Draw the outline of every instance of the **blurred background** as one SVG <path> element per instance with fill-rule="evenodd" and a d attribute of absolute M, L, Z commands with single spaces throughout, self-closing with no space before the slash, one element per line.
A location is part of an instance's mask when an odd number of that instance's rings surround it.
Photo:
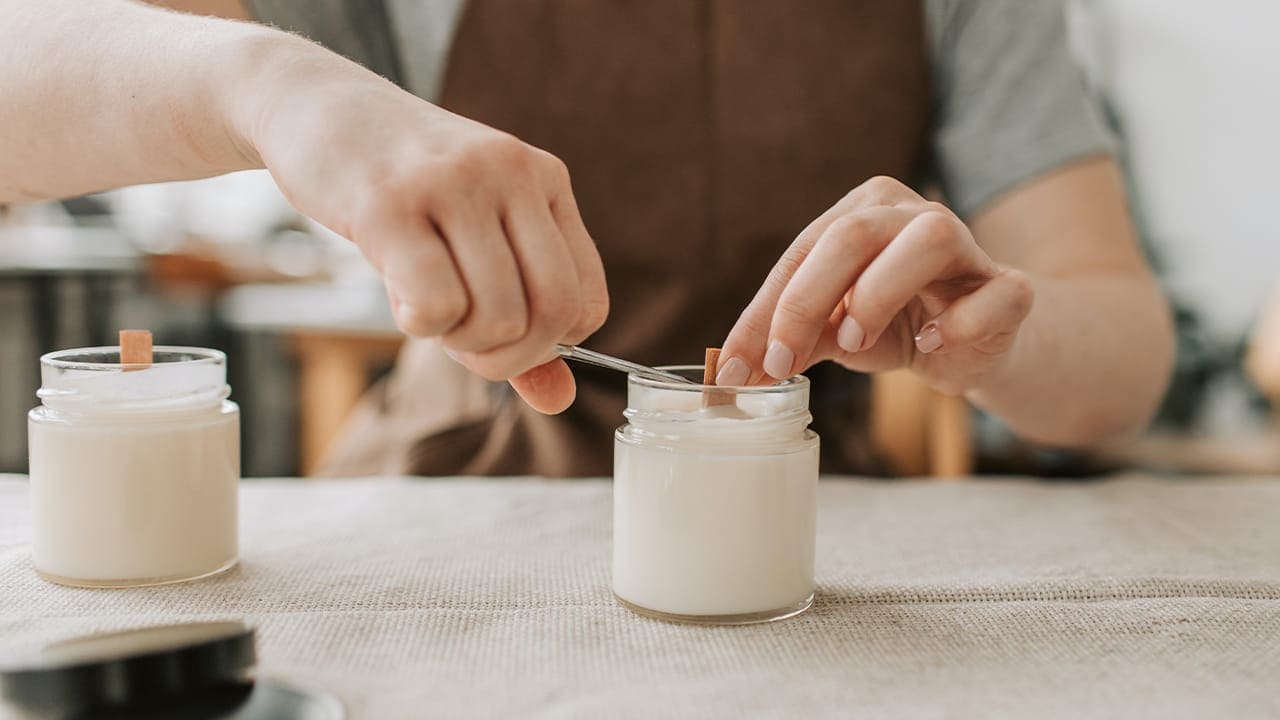
<path fill-rule="evenodd" d="M 26 469 L 26 411 L 36 403 L 39 355 L 52 349 L 113 344 L 119 327 L 150 327 L 158 344 L 209 346 L 227 351 L 233 398 L 241 404 L 245 476 L 306 475 L 316 464 L 361 392 L 389 369 L 402 339 L 392 323 L 380 282 L 353 245 L 294 212 L 265 171 L 240 173 L 203 181 L 134 187 L 64 202 L 10 207 L 0 212 L 0 455 L 0 473 Z M 1280 365 L 1280 214 L 1271 207 L 1280 142 L 1272 126 L 1280 111 L 1280 50 L 1271 37 L 1280 22 L 1280 4 L 1261 0 L 1172 4 L 1149 0 L 1075 0 L 1069 13 L 1073 44 L 1123 143 L 1134 209 L 1144 241 L 1177 312 L 1180 339 L 1177 378 L 1151 433 L 1086 456 L 1025 447 L 989 418 L 975 417 L 965 431 L 981 470 L 1071 474 L 1127 466 L 1191 472 L 1280 472 L 1280 440 L 1268 394 L 1279 400 L 1273 368 Z"/>

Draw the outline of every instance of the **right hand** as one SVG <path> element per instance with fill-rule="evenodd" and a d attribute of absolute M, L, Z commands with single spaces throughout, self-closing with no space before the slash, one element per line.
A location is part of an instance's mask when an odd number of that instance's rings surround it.
<path fill-rule="evenodd" d="M 291 83 L 262 104 L 251 134 L 257 152 L 291 202 L 301 211 L 355 242 L 383 277 L 397 324 L 406 334 L 437 339 L 452 357 L 488 380 L 508 380 L 533 408 L 550 413 L 562 411 L 574 400 L 573 375 L 555 353 L 555 343 L 578 344 L 602 325 L 608 312 L 608 297 L 601 259 L 580 217 L 565 165 L 559 159 L 512 136 L 430 105 L 374 75 L 343 65 L 336 76 Z"/>

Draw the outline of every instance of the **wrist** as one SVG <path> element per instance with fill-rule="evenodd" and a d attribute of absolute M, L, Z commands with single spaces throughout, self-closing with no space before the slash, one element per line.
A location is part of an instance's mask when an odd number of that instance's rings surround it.
<path fill-rule="evenodd" d="M 327 204 L 324 198 L 335 195 L 350 197 L 378 174 L 370 170 L 376 154 L 360 150 L 370 137 L 369 126 L 385 117 L 377 108 L 382 97 L 407 95 L 390 81 L 304 38 L 264 27 L 247 26 L 250 30 L 237 39 L 233 66 L 222 84 L 227 132 L 247 160 L 257 167 L 268 167 L 296 207 L 345 236 L 350 237 L 343 213 Z"/>
<path fill-rule="evenodd" d="M 300 38 L 268 28 L 242 23 L 237 33 L 230 34 L 217 61 L 222 70 L 213 74 L 214 92 L 226 134 L 248 167 L 264 167 L 261 149 L 262 118 L 273 97 L 277 94 L 280 75 L 279 64 L 288 61 L 288 56 L 297 46 L 306 42 Z"/>
<path fill-rule="evenodd" d="M 272 138 L 287 137 L 298 128 L 277 127 L 281 118 L 293 116 L 285 110 L 306 112 L 305 106 L 317 91 L 359 77 L 386 82 L 363 68 L 302 37 L 265 27 L 242 22 L 242 31 L 228 42 L 226 69 L 218 80 L 218 95 L 227 133 L 246 160 L 261 168 L 270 158 Z"/>

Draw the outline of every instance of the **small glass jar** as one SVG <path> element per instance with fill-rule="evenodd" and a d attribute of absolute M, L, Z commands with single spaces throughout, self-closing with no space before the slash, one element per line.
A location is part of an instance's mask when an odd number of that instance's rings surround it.
<path fill-rule="evenodd" d="M 33 563 L 40 576 L 57 583 L 85 587 L 139 586 L 177 582 L 211 575 L 233 566 L 237 558 L 237 493 L 239 477 L 239 408 L 228 399 L 224 354 L 208 348 L 155 347 L 152 364 L 122 366 L 118 347 L 82 348 L 49 353 L 41 358 L 42 386 L 38 394 L 43 403 L 29 412 L 28 437 L 33 528 Z"/>
<path fill-rule="evenodd" d="M 725 398 L 725 388 L 651 380 L 632 375 L 629 379 L 627 421 L 615 434 L 613 588 L 619 602 L 638 613 L 673 621 L 715 624 L 739 624 L 772 621 L 799 614 L 812 605 L 819 439 L 808 427 L 808 380 L 800 375 L 772 386 L 732 388 L 732 403 L 703 407 L 706 390 Z M 699 366 L 666 368 L 692 379 L 702 377 Z"/>

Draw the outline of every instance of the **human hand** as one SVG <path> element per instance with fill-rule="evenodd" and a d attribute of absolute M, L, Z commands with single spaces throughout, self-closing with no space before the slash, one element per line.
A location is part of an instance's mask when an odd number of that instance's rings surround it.
<path fill-rule="evenodd" d="M 266 99 L 256 121 L 255 148 L 289 199 L 300 210 L 356 243 L 383 278 L 398 327 L 409 335 L 436 338 L 452 357 L 488 380 L 508 380 L 534 409 L 558 413 L 572 402 L 575 390 L 572 374 L 554 352 L 555 343 L 578 344 L 603 324 L 609 308 L 602 262 L 580 218 L 566 168 L 559 159 L 512 136 L 445 111 L 344 62 L 308 82 L 295 76 Z"/>
<path fill-rule="evenodd" d="M 724 342 L 716 383 L 728 385 L 754 384 L 787 377 L 828 358 L 856 371 L 873 372 L 908 366 L 935 389 L 955 394 L 971 391 L 1005 360 L 1032 305 L 1034 293 L 1030 280 L 1020 271 L 999 266 L 977 245 L 967 226 L 944 205 L 926 200 L 895 179 L 877 177 L 865 182 L 808 226 L 783 254 Z"/>

